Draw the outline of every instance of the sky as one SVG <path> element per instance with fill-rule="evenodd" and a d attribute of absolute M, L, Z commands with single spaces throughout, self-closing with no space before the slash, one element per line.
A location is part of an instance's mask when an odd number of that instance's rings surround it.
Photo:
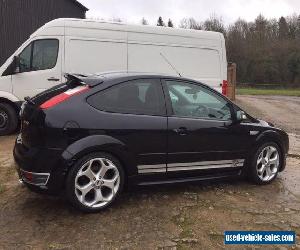
<path fill-rule="evenodd" d="M 295 13 L 300 14 L 300 0 L 77 0 L 90 9 L 87 13 L 87 18 L 94 18 L 98 19 L 111 20 L 115 18 L 119 18 L 126 23 L 140 23 L 143 16 L 151 25 L 156 24 L 158 17 L 161 15 L 166 24 L 170 17 L 175 25 L 178 25 L 181 19 L 187 17 L 192 17 L 199 21 L 203 21 L 213 15 L 221 17 L 226 24 L 230 24 L 240 17 L 248 21 L 253 21 L 259 14 L 263 14 L 266 18 L 278 18 L 282 16 L 290 15 Z"/>

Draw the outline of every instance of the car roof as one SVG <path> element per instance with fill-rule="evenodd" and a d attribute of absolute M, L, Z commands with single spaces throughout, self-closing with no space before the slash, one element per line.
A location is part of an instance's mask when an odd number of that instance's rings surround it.
<path fill-rule="evenodd" d="M 67 75 L 76 77 L 77 78 L 84 82 L 89 82 L 93 81 L 94 82 L 98 80 L 100 84 L 100 82 L 106 82 L 110 81 L 111 82 L 127 80 L 131 80 L 143 78 L 169 78 L 177 80 L 183 80 L 197 82 L 197 81 L 179 76 L 170 75 L 166 74 L 150 73 L 137 72 L 117 71 L 111 71 L 109 72 L 104 72 L 92 74 L 76 74 L 78 73 L 67 74 Z"/>

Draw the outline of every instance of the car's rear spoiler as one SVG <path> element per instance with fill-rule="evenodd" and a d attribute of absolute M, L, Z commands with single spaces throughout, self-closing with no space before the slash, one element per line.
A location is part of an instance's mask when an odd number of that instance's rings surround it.
<path fill-rule="evenodd" d="M 81 83 L 89 86 L 92 87 L 96 86 L 102 83 L 103 83 L 105 77 L 97 75 L 92 75 L 74 74 L 66 73 L 64 76 L 67 80 L 73 83 Z"/>

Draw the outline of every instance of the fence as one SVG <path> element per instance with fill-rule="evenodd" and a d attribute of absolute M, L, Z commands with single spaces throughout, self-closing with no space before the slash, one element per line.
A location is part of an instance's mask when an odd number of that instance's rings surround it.
<path fill-rule="evenodd" d="M 228 98 L 234 101 L 235 100 L 236 90 L 236 64 L 234 63 L 229 63 L 228 66 L 227 74 L 228 86 L 228 90 L 227 94 Z"/>

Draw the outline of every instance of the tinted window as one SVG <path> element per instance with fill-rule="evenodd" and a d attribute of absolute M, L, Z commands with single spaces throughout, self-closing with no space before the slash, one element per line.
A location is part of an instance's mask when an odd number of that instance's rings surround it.
<path fill-rule="evenodd" d="M 181 117 L 201 118 L 205 118 L 223 120 L 231 120 L 231 113 L 229 105 L 227 101 L 212 91 L 198 85 L 190 83 L 185 82 L 171 81 L 166 81 L 169 94 L 173 110 L 174 115 Z"/>
<path fill-rule="evenodd" d="M 55 67 L 57 60 L 59 45 L 59 44 L 58 40 L 54 39 L 46 39 L 44 40 L 37 40 L 33 42 L 29 45 L 19 54 L 20 62 L 20 72 L 24 72 L 41 70 L 50 69 L 54 67 Z"/>
<path fill-rule="evenodd" d="M 151 115 L 165 115 L 165 108 L 162 90 L 160 82 L 152 79 L 143 79 L 141 80 L 136 80 L 123 83 L 117 85 L 102 91 L 88 98 L 88 103 L 94 107 L 100 110 L 104 111 L 120 113 L 138 114 Z"/>

